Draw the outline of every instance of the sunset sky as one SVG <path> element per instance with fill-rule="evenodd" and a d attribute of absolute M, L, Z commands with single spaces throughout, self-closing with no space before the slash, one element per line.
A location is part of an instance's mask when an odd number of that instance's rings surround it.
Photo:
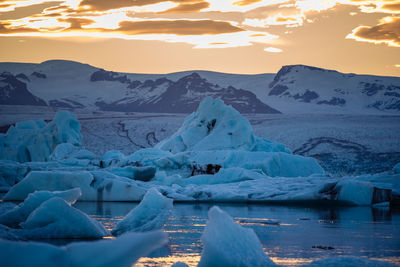
<path fill-rule="evenodd" d="M 8 1 L 0 0 L 0 62 L 40 62 L 51 59 L 62 59 L 79 61 L 110 70 L 125 72 L 150 73 L 165 73 L 186 70 L 210 70 L 233 73 L 270 73 L 278 71 L 282 65 L 302 64 L 355 73 L 400 76 L 400 0 L 385 0 L 375 1 L 353 0 L 215 0 L 94 0 L 29 1 L 21 0 Z"/>

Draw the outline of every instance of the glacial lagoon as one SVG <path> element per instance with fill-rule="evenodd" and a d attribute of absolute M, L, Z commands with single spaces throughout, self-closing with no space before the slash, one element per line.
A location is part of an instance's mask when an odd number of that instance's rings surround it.
<path fill-rule="evenodd" d="M 218 206 L 232 216 L 236 222 L 255 231 L 263 246 L 264 250 L 275 263 L 287 266 L 298 266 L 322 258 L 336 256 L 357 256 L 386 261 L 400 265 L 400 210 L 387 207 L 321 207 L 254 204 L 223 204 L 219 203 Z M 135 266 L 170 266 L 176 262 L 184 262 L 191 266 L 196 266 L 201 257 L 202 247 L 200 239 L 208 217 L 207 212 L 215 204 L 209 203 L 175 203 L 171 215 L 162 230 L 168 233 L 169 237 L 168 245 L 157 250 L 147 257 L 141 258 Z M 100 222 L 109 230 L 113 229 L 118 222 L 133 208 L 139 203 L 123 202 L 77 202 L 74 206 L 83 211 Z M 53 244 L 64 244 L 72 240 L 51 240 Z"/>

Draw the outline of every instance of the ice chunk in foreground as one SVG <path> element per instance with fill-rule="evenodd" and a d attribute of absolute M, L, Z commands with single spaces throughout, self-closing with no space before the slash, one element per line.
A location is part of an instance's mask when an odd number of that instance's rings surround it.
<path fill-rule="evenodd" d="M 36 242 L 20 242 L 1 240 L 0 238 L 0 251 L 1 265 L 4 267 L 12 267 L 16 266 L 21 267 L 41 267 L 48 266 L 67 267 L 71 266 L 69 257 L 65 249 L 60 248 L 49 244 Z"/>
<path fill-rule="evenodd" d="M 131 210 L 125 217 L 122 221 L 117 224 L 116 228 L 112 230 L 112 235 L 119 235 L 127 231 L 142 232 L 153 230 L 161 228 L 168 218 L 171 212 L 173 205 L 173 200 L 165 197 L 154 188 L 151 188 L 145 195 L 143 199 L 138 206 Z"/>
<path fill-rule="evenodd" d="M 65 200 L 69 204 L 74 204 L 81 195 L 81 191 L 78 187 L 70 190 L 64 191 L 56 191 L 52 192 L 46 191 L 38 191 L 29 194 L 25 201 L 12 209 L 1 215 L 0 216 L 0 223 L 9 226 L 14 227 L 19 225 L 19 223 L 24 222 L 32 212 L 44 202 L 53 197 L 59 197 Z"/>
<path fill-rule="evenodd" d="M 54 148 L 59 144 L 64 143 L 70 143 L 74 145 L 80 145 L 82 137 L 80 133 L 80 124 L 76 117 L 71 113 L 65 110 L 57 112 L 52 122 L 47 124 L 43 121 L 30 121 L 20 122 L 15 125 L 10 127 L 5 135 L 1 135 L 0 142 L 0 159 L 5 159 L 22 162 L 33 161 L 47 161 Z"/>
<path fill-rule="evenodd" d="M 102 267 L 106 266 L 121 267 L 131 267 L 133 263 L 141 257 L 146 256 L 156 249 L 167 243 L 167 234 L 160 232 L 151 232 L 147 233 L 129 233 L 121 236 L 113 240 L 104 240 L 89 242 L 81 242 L 69 244 L 65 247 L 59 247 L 48 244 L 35 242 L 19 242 L 0 240 L 0 253 L 1 263 L 3 267 L 12 267 L 16 266 L 23 267 L 41 267 L 45 266 L 76 267 Z"/>
<path fill-rule="evenodd" d="M 102 266 L 125 267 L 129 267 L 141 257 L 146 256 L 156 249 L 168 243 L 167 234 L 157 231 L 142 233 L 128 233 L 121 236 L 114 240 L 110 241 L 105 240 L 94 242 L 84 242 L 74 243 L 66 247 L 71 259 L 72 266 L 78 266 L 93 267 Z"/>
<path fill-rule="evenodd" d="M 137 201 L 141 200 L 145 192 L 145 189 L 139 188 L 136 183 L 136 182 L 129 179 L 116 176 L 106 171 L 93 171 L 92 173 L 87 171 L 62 171 L 56 170 L 54 171 L 32 171 L 19 183 L 12 187 L 8 193 L 4 196 L 4 200 L 24 200 L 29 193 L 40 190 L 57 191 L 66 190 L 79 187 L 82 192 L 82 196 L 78 199 L 81 201 Z"/>
<path fill-rule="evenodd" d="M 336 267 L 340 266 L 341 267 L 352 267 L 356 266 L 371 267 L 393 267 L 397 266 L 397 265 L 386 262 L 374 260 L 371 260 L 366 258 L 347 256 L 343 257 L 332 257 L 320 260 L 318 260 L 314 261 L 309 264 L 305 265 L 302 266 L 305 267 Z"/>
<path fill-rule="evenodd" d="M 200 261 L 198 267 L 223 266 L 238 266 L 242 267 L 246 266 L 250 267 L 263 266 L 276 266 L 263 251 L 262 246 L 258 238 L 252 229 L 245 228 L 234 222 L 232 218 L 226 213 L 217 207 L 215 206 L 210 209 L 208 214 L 209 218 L 202 236 L 201 240 L 204 246 Z"/>
<path fill-rule="evenodd" d="M 231 149 L 235 149 L 251 151 L 256 151 L 259 149 L 265 151 L 275 151 L 290 152 L 283 145 L 276 143 L 254 136 L 252 128 L 248 120 L 243 117 L 239 112 L 230 106 L 226 106 L 222 100 L 208 97 L 201 102 L 197 111 L 188 116 L 179 130 L 170 137 L 162 141 L 154 147 L 174 153 L 186 151 L 216 150 Z"/>
<path fill-rule="evenodd" d="M 24 229 L 20 230 L 21 237 L 22 236 L 35 239 L 50 238 L 100 238 L 109 235 L 107 231 L 102 225 L 79 210 L 71 206 L 62 199 L 58 197 L 53 197 L 43 203 L 35 210 L 30 214 L 25 222 L 21 224 Z"/>

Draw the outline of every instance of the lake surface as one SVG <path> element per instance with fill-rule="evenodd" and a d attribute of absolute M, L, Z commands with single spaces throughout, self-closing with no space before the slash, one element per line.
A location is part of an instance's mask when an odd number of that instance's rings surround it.
<path fill-rule="evenodd" d="M 333 256 L 359 256 L 388 261 L 400 265 L 400 210 L 395 210 L 388 207 L 381 208 L 361 207 L 310 207 L 245 204 L 218 204 L 219 207 L 231 215 L 238 222 L 251 219 L 251 223 L 240 222 L 242 226 L 253 228 L 263 245 L 264 250 L 275 263 L 290 266 L 297 266 L 318 259 Z M 207 212 L 215 204 L 175 204 L 172 214 L 163 229 L 169 236 L 169 244 L 140 260 L 135 266 L 170 266 L 174 263 L 180 261 L 184 262 L 191 266 L 196 266 L 201 257 L 202 247 L 200 239 L 208 217 Z M 79 202 L 73 205 L 98 220 L 110 231 L 137 203 L 97 202 Z M 263 223 L 265 219 L 279 220 L 281 225 L 271 225 Z M 312 248 L 318 246 L 325 248 Z"/>

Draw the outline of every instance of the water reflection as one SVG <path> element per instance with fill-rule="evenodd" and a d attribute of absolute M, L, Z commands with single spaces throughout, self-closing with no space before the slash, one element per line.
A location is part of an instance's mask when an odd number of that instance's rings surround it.
<path fill-rule="evenodd" d="M 260 239 L 264 249 L 274 262 L 288 266 L 296 266 L 307 263 L 313 260 L 331 256 L 342 256 L 349 255 L 380 259 L 400 264 L 400 213 L 388 207 L 373 208 L 369 207 L 312 207 L 254 205 L 236 204 L 217 204 L 238 222 L 247 220 L 252 222 L 242 224 L 253 229 Z M 186 262 L 190 266 L 196 266 L 200 258 L 202 250 L 200 238 L 206 224 L 208 210 L 214 204 L 175 204 L 172 215 L 163 229 L 170 236 L 168 245 L 156 251 L 147 257 L 140 260 L 137 266 L 169 266 L 178 261 Z M 111 203 L 79 202 L 74 205 L 101 222 L 108 229 L 112 229 L 138 203 Z M 265 224 L 266 219 L 280 222 L 280 224 Z M 324 249 L 324 247 L 331 247 L 334 249 Z"/>

